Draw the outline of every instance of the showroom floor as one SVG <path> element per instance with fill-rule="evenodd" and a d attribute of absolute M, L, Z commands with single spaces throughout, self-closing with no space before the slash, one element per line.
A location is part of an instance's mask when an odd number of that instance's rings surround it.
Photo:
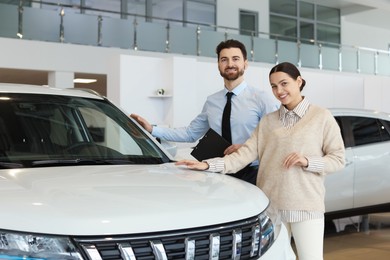
<path fill-rule="evenodd" d="M 390 213 L 382 213 L 378 214 L 369 215 L 369 228 L 358 227 L 356 224 L 346 223 L 344 231 L 337 232 L 326 230 L 324 245 L 324 260 L 390 260 Z M 348 218 L 343 221 L 348 223 Z"/>
<path fill-rule="evenodd" d="M 324 249 L 324 260 L 351 260 L 349 259 L 358 260 L 390 260 L 390 228 L 386 229 L 376 230 L 372 230 L 367 234 L 363 232 L 329 236 L 325 238 Z"/>

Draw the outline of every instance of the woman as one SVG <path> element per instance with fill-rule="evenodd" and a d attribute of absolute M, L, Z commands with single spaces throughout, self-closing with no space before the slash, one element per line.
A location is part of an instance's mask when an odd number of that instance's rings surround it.
<path fill-rule="evenodd" d="M 323 259 L 324 214 L 325 210 L 324 199 L 325 195 L 324 180 L 326 174 L 342 169 L 344 165 L 344 145 L 339 128 L 334 118 L 328 110 L 312 104 L 300 93 L 306 83 L 296 66 L 287 62 L 279 64 L 272 68 L 269 74 L 269 79 L 274 96 L 282 103 L 279 110 L 268 114 L 262 118 L 257 127 L 245 144 L 235 152 L 222 158 L 214 158 L 200 162 L 188 160 L 179 161 L 176 165 L 185 165 L 189 168 L 224 173 L 231 173 L 237 171 L 256 159 L 261 160 L 256 185 L 263 190 L 270 199 L 272 209 L 276 210 L 289 231 L 294 240 L 300 260 L 312 260 Z"/>

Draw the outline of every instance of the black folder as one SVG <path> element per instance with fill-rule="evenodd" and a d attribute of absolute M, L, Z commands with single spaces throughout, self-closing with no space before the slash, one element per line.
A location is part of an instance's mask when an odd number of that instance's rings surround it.
<path fill-rule="evenodd" d="M 231 144 L 216 132 L 212 129 L 210 128 L 206 133 L 199 141 L 197 145 L 196 145 L 191 153 L 191 155 L 200 161 L 216 157 L 223 157 L 224 155 L 223 153 L 225 149 L 231 145 Z"/>

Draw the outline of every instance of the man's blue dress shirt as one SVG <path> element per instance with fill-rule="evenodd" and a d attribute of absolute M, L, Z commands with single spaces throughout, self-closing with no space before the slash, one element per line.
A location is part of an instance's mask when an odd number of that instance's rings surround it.
<path fill-rule="evenodd" d="M 269 94 L 257 88 L 250 86 L 243 82 L 233 90 L 231 116 L 230 123 L 231 121 L 232 144 L 243 144 L 250 136 L 256 127 L 263 115 L 274 111 L 279 108 L 279 104 L 275 98 Z M 205 134 L 210 127 L 221 135 L 221 127 L 223 110 L 226 103 L 226 97 L 227 89 L 225 88 L 207 97 L 201 113 L 194 119 L 190 123 L 187 127 L 171 128 L 153 126 L 152 135 L 166 141 L 183 142 L 195 142 Z"/>

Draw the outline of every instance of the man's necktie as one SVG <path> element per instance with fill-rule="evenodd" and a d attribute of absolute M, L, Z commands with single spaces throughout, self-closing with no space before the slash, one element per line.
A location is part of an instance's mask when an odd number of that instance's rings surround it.
<path fill-rule="evenodd" d="M 231 110 L 231 97 L 233 96 L 233 92 L 229 92 L 225 95 L 227 96 L 227 101 L 223 112 L 222 121 L 222 137 L 223 137 L 228 141 L 231 143 L 232 143 L 231 132 L 230 120 Z"/>

